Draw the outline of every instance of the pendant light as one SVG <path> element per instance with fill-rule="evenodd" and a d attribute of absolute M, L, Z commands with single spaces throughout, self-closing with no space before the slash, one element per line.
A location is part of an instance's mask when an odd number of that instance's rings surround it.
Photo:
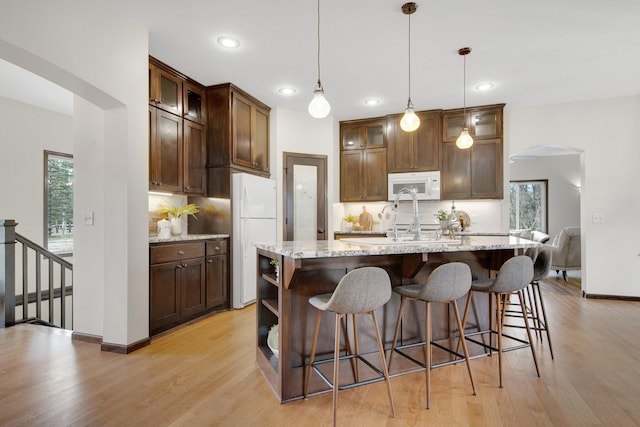
<path fill-rule="evenodd" d="M 467 122 L 466 111 L 466 57 L 471 51 L 471 47 L 463 47 L 458 50 L 459 55 L 463 56 L 464 65 L 463 78 L 463 101 L 464 127 L 456 141 L 456 146 L 461 149 L 465 149 L 470 148 L 473 144 L 473 138 L 469 135 Z"/>
<path fill-rule="evenodd" d="M 317 3 L 317 64 L 318 76 L 317 85 L 314 91 L 314 95 L 308 107 L 308 111 L 311 116 L 315 118 L 323 118 L 327 117 L 331 109 L 330 105 L 324 96 L 324 92 L 320 77 L 320 0 L 318 0 Z"/>
<path fill-rule="evenodd" d="M 408 85 L 409 93 L 407 105 L 405 113 L 400 122 L 400 126 L 403 131 L 410 132 L 414 131 L 420 126 L 420 120 L 415 113 L 411 99 L 411 23 L 410 16 L 416 11 L 417 7 L 416 3 L 411 2 L 409 3 L 405 3 L 402 7 L 402 12 L 409 17 L 408 36 L 409 43 L 408 44 L 409 49 L 408 62 Z"/>

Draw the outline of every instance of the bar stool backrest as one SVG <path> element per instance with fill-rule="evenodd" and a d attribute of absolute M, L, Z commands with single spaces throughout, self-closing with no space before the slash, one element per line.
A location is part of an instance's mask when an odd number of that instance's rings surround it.
<path fill-rule="evenodd" d="M 547 276 L 551 268 L 552 255 L 551 248 L 546 246 L 539 250 L 538 255 L 534 263 L 534 275 L 533 280 L 536 281 L 542 280 L 543 278 Z"/>
<path fill-rule="evenodd" d="M 388 274 L 384 269 L 377 267 L 364 267 L 350 271 L 341 279 L 329 300 L 326 307 L 327 310 L 338 313 L 364 313 L 372 311 L 385 304 L 391 297 L 392 292 L 390 279 Z"/>
<path fill-rule="evenodd" d="M 487 290 L 496 293 L 510 293 L 524 289 L 533 280 L 533 261 L 529 256 L 521 255 L 509 259 L 503 264 L 498 273 L 496 278 L 493 283 Z"/>
<path fill-rule="evenodd" d="M 426 301 L 437 302 L 445 302 L 457 300 L 469 292 L 472 282 L 472 278 L 471 271 L 468 265 L 460 262 L 451 262 L 442 265 L 433 270 L 429 276 L 426 284 L 421 290 L 419 294 L 419 298 Z"/>

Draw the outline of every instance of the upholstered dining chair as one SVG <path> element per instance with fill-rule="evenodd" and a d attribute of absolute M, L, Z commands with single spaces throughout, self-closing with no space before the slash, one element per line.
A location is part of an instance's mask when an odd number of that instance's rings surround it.
<path fill-rule="evenodd" d="M 580 227 L 566 227 L 555 237 L 552 246 L 552 262 L 551 269 L 556 270 L 556 274 L 562 271 L 563 280 L 567 281 L 567 270 L 577 270 L 581 269 L 581 232 Z"/>

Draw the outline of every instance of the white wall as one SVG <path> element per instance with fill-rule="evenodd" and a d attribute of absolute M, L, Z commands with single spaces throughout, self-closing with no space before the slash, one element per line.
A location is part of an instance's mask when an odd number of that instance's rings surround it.
<path fill-rule="evenodd" d="M 12 100 L 0 97 L 0 142 L 4 154 L 0 158 L 0 178 L 1 186 L 0 201 L 0 219 L 15 219 L 18 223 L 17 232 L 42 246 L 44 235 L 43 223 L 44 207 L 44 150 L 73 154 L 72 117 Z"/>
<path fill-rule="evenodd" d="M 582 271 L 583 290 L 588 293 L 624 296 L 640 296 L 640 229 L 637 225 L 640 200 L 638 186 L 640 179 L 640 140 L 638 136 L 637 125 L 640 114 L 640 96 L 633 96 L 567 104 L 532 107 L 505 111 L 505 132 L 510 144 L 508 155 L 542 143 L 551 145 L 570 146 L 585 151 L 581 156 L 581 185 Z M 604 213 L 605 223 L 593 223 L 592 216 L 596 213 Z"/>
<path fill-rule="evenodd" d="M 284 215 L 283 190 L 284 184 L 283 167 L 283 152 L 303 153 L 327 156 L 327 176 L 328 236 L 333 236 L 333 213 L 330 208 L 334 202 L 339 201 L 339 165 L 338 124 L 331 115 L 324 119 L 314 119 L 306 112 L 296 111 L 278 108 L 271 111 L 271 145 L 270 162 L 271 178 L 276 179 L 278 191 L 277 198 L 277 216 L 279 220 L 277 226 L 277 233 L 278 239 L 282 239 L 283 233 L 282 219 Z"/>
<path fill-rule="evenodd" d="M 103 193 L 92 189 L 104 187 L 104 111 L 79 97 L 74 96 L 74 122 L 73 133 L 75 157 L 82 160 L 75 162 L 74 211 L 74 331 L 102 337 L 105 307 L 103 298 L 95 298 L 104 295 L 105 246 L 94 242 L 103 242 L 105 230 L 105 217 L 109 211 L 105 207 Z M 83 211 L 90 211 L 94 213 L 94 226 L 83 225 Z"/>
<path fill-rule="evenodd" d="M 570 226 L 580 226 L 580 194 L 579 190 L 580 182 L 580 157 L 577 153 L 568 155 L 546 156 L 536 158 L 515 160 L 510 169 L 510 180 L 548 180 L 548 233 L 552 238 L 560 232 L 562 228 Z"/>
<path fill-rule="evenodd" d="M 148 236 L 147 216 L 148 146 L 148 34 L 97 2 L 82 0 L 52 2 L 45 0 L 25 0 L 4 4 L 0 17 L 0 57 L 62 86 L 103 110 L 103 126 L 89 127 L 78 125 L 76 134 L 102 144 L 102 167 L 93 169 L 84 182 L 93 194 L 84 198 L 76 192 L 75 213 L 91 210 L 100 212 L 98 196 L 104 205 L 104 214 L 96 216 L 105 233 L 80 233 L 75 244 L 83 245 L 89 253 L 87 259 L 103 258 L 104 268 L 98 263 L 88 261 L 74 264 L 74 288 L 92 297 L 95 304 L 87 305 L 74 304 L 74 328 L 77 332 L 102 335 L 105 343 L 127 345 L 148 337 Z M 89 170 L 94 159 L 88 159 L 79 152 L 74 159 L 77 168 Z M 98 304 L 103 304 L 104 315 L 101 323 L 92 313 Z M 94 281 L 96 273 L 104 276 L 103 290 Z M 74 141 L 75 151 L 85 141 Z M 92 108 L 85 116 L 96 118 Z"/>

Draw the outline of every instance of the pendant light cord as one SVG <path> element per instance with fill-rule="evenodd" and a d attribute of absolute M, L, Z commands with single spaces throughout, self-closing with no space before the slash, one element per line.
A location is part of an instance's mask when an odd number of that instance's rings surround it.
<path fill-rule="evenodd" d="M 408 63 L 408 94 L 409 92 L 408 99 L 408 107 L 412 106 L 411 99 L 411 44 L 411 14 L 408 14 L 409 23 L 408 28 Z"/>
<path fill-rule="evenodd" d="M 463 112 L 465 124 L 465 128 L 469 129 L 468 128 L 468 125 L 466 115 L 466 55 L 467 57 L 466 53 L 463 57 Z"/>
<path fill-rule="evenodd" d="M 318 0 L 317 3 L 317 59 L 318 81 L 318 88 L 322 88 L 321 84 L 320 73 L 320 0 Z"/>

